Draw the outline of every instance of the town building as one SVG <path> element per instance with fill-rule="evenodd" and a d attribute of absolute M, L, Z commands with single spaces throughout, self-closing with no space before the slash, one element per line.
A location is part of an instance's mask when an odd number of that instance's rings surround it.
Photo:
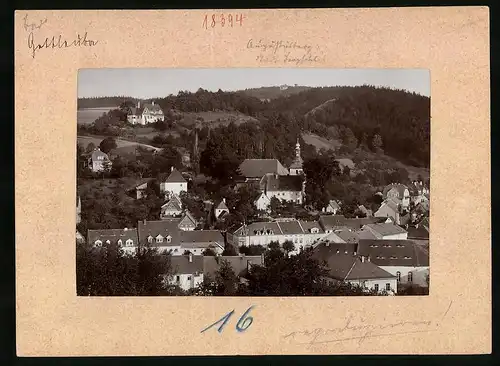
<path fill-rule="evenodd" d="M 154 123 L 160 121 L 164 121 L 164 114 L 160 106 L 154 102 L 144 104 L 144 107 L 140 108 L 142 107 L 139 101 L 137 107 L 132 107 L 127 117 L 128 122 L 132 124 L 138 124 L 145 125 L 150 123 Z"/>
<path fill-rule="evenodd" d="M 429 196 L 429 188 L 425 186 L 423 182 L 421 181 L 412 181 L 412 182 L 409 186 L 410 196 L 411 202 L 416 205 L 417 205 L 423 200 L 427 200 L 428 202 Z"/>
<path fill-rule="evenodd" d="M 348 283 L 354 286 L 358 286 L 367 291 L 386 292 L 393 294 L 397 293 L 397 277 L 364 257 L 358 257 L 355 247 L 356 244 L 338 244 L 332 245 L 327 243 L 323 243 L 315 247 L 313 253 L 313 257 L 322 263 L 326 263 L 329 270 L 328 277 L 330 283 Z"/>
<path fill-rule="evenodd" d="M 269 212 L 270 210 L 270 200 L 264 192 L 261 192 L 258 196 L 254 201 L 254 206 L 258 209 L 256 210 Z"/>
<path fill-rule="evenodd" d="M 411 240 L 360 240 L 358 244 L 358 255 L 375 264 L 395 276 L 399 284 L 406 285 L 416 285 L 424 287 L 428 287 L 429 265 L 429 252 L 426 247 Z"/>
<path fill-rule="evenodd" d="M 322 212 L 326 213 L 330 213 L 334 215 L 335 215 L 340 212 L 341 208 L 339 202 L 335 200 L 330 200 L 326 207 L 322 208 Z"/>
<path fill-rule="evenodd" d="M 133 184 L 128 190 L 129 194 L 131 194 L 134 198 L 139 199 L 145 198 L 147 194 L 146 193 L 148 188 L 153 180 L 153 178 L 144 178 Z"/>
<path fill-rule="evenodd" d="M 216 207 L 214 211 L 215 218 L 218 219 L 222 214 L 227 213 L 225 214 L 229 213 L 229 209 L 226 204 L 226 200 L 224 197 Z"/>
<path fill-rule="evenodd" d="M 210 248 L 217 254 L 222 254 L 225 246 L 224 238 L 219 230 L 203 230 L 181 229 L 183 220 L 187 217 L 183 218 L 152 221 L 143 220 L 138 223 L 138 227 L 139 241 L 140 245 L 155 248 L 160 252 L 169 252 L 172 256 L 182 255 L 187 251 L 197 255 L 202 254 L 205 250 Z"/>
<path fill-rule="evenodd" d="M 232 233 L 228 232 L 227 237 L 228 243 L 239 247 L 244 246 L 259 245 L 266 247 L 272 242 L 277 242 L 281 245 L 286 241 L 290 241 L 294 244 L 295 248 L 292 252 L 292 254 L 299 252 L 302 249 L 315 243 L 325 236 L 325 232 L 318 222 L 289 219 L 289 220 L 266 222 L 255 222 L 248 225 L 243 225 Z"/>
<path fill-rule="evenodd" d="M 111 171 L 112 163 L 107 154 L 101 151 L 99 147 L 97 147 L 88 155 L 87 162 L 87 166 L 91 171 L 96 173 L 101 172 L 106 170 Z"/>
<path fill-rule="evenodd" d="M 383 193 L 383 198 L 385 199 L 390 198 L 394 198 L 401 201 L 401 205 L 403 209 L 409 208 L 410 202 L 410 192 L 407 186 L 399 183 L 395 183 L 388 185 L 384 188 Z"/>
<path fill-rule="evenodd" d="M 292 175 L 282 176 L 275 174 L 267 174 L 262 177 L 261 183 L 261 189 L 270 200 L 274 197 L 283 202 L 292 202 L 295 204 L 303 204 L 305 192 L 304 191 L 304 180 L 303 176 L 297 175 Z"/>
<path fill-rule="evenodd" d="M 391 218 L 395 224 L 400 224 L 401 222 L 400 215 L 399 210 L 400 212 L 400 200 L 396 198 L 388 198 L 382 202 L 379 208 L 372 216 L 379 217 L 384 217 Z"/>
<path fill-rule="evenodd" d="M 136 228 L 126 228 L 122 229 L 101 229 L 93 230 L 89 229 L 87 235 L 87 243 L 94 248 L 100 248 L 109 245 L 116 245 L 122 249 L 125 253 L 132 254 L 136 252 L 139 243 L 138 236 L 138 232 Z"/>
<path fill-rule="evenodd" d="M 172 166 L 170 174 L 164 182 L 160 183 L 160 192 L 165 194 L 166 197 L 170 197 L 172 195 L 179 195 L 183 192 L 188 192 L 187 182 L 180 172 Z"/>
<path fill-rule="evenodd" d="M 161 206 L 160 213 L 160 219 L 166 219 L 174 217 L 178 217 L 182 215 L 183 212 L 181 199 L 176 194 L 172 194 L 169 200 Z"/>
<path fill-rule="evenodd" d="M 174 256 L 170 258 L 171 270 L 171 274 L 164 276 L 164 283 L 167 285 L 172 285 L 180 287 L 182 290 L 187 291 L 195 288 L 203 283 L 204 277 L 203 269 L 204 265 L 204 257 L 201 255 L 194 255 L 191 253 L 187 255 Z"/>

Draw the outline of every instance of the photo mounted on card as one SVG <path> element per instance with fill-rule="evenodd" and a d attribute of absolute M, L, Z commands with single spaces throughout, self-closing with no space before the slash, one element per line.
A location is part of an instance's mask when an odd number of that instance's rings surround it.
<path fill-rule="evenodd" d="M 489 66 L 488 9 L 479 7 L 444 8 L 125 11 L 16 11 L 16 210 L 17 348 L 19 356 L 111 356 L 312 354 L 489 353 L 491 348 L 489 145 Z M 33 129 L 30 121 L 37 119 L 45 128 Z M 478 263 L 477 270 L 470 274 L 470 263 Z"/>

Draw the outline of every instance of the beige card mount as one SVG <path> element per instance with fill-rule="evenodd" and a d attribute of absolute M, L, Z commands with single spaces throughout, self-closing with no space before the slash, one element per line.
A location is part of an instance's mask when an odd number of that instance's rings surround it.
<path fill-rule="evenodd" d="M 97 10 L 15 11 L 16 298 L 17 354 L 21 356 L 111 356 L 317 354 L 475 354 L 491 352 L 491 290 L 489 24 L 489 13 L 486 7 L 433 7 L 425 8 L 240 10 Z M 74 208 L 77 74 L 79 69 L 98 68 L 257 68 L 261 67 L 348 68 L 429 68 L 431 79 L 431 154 L 432 216 L 431 251 L 432 281 L 429 297 L 306 297 L 300 298 L 212 297 L 76 297 L 75 285 Z M 287 56 L 257 48 L 258 40 L 294 42 L 310 49 L 305 58 L 302 47 Z M 221 25 L 221 14 L 234 14 L 233 27 Z M 227 320 L 221 332 L 216 331 L 223 322 L 205 331 L 201 331 L 220 319 Z"/>

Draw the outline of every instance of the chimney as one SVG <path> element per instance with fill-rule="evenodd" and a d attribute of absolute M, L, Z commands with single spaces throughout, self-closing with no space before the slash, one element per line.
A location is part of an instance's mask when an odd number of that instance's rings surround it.
<path fill-rule="evenodd" d="M 361 256 L 361 262 L 364 263 L 365 261 L 365 256 Z"/>
<path fill-rule="evenodd" d="M 275 173 L 274 176 L 275 179 L 278 179 L 278 174 Z"/>
<path fill-rule="evenodd" d="M 174 166 L 171 166 L 171 172 L 173 172 L 174 168 Z"/>
<path fill-rule="evenodd" d="M 190 251 L 188 258 L 189 258 L 189 263 L 192 263 L 193 261 L 193 255 Z"/>

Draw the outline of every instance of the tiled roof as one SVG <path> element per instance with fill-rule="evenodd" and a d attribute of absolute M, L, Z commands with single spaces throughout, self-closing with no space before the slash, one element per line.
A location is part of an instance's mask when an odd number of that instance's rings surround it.
<path fill-rule="evenodd" d="M 346 255 L 351 256 L 356 255 L 357 249 L 357 243 L 335 243 L 331 242 L 325 243 L 324 242 L 317 245 L 314 249 L 314 256 L 317 257 L 326 258 L 332 255 L 341 255 L 345 256 Z"/>
<path fill-rule="evenodd" d="M 218 257 L 214 256 L 204 256 L 204 275 L 214 278 L 216 273 L 220 266 L 223 260 L 228 261 L 234 271 L 236 275 L 243 277 L 247 274 L 247 268 L 252 265 L 263 265 L 263 260 L 262 256 L 222 256 Z"/>
<path fill-rule="evenodd" d="M 224 238 L 221 232 L 217 230 L 194 230 L 192 231 L 182 231 L 180 234 L 180 242 L 182 247 L 188 244 L 195 244 L 195 246 L 199 244 L 213 244 L 217 243 L 224 248 Z"/>
<path fill-rule="evenodd" d="M 341 208 L 337 201 L 333 200 L 330 200 L 327 206 L 327 207 L 329 206 L 334 209 L 339 210 Z"/>
<path fill-rule="evenodd" d="M 146 108 L 151 112 L 156 113 L 160 113 L 162 114 L 163 112 L 158 104 L 154 104 L 154 105 L 150 103 L 146 103 L 145 105 L 144 103 L 144 107 L 142 112 L 144 112 L 144 108 L 145 110 Z"/>
<path fill-rule="evenodd" d="M 279 228 L 280 226 L 281 232 L 285 235 L 292 235 L 303 234 L 303 231 L 301 226 L 297 220 L 292 220 L 294 221 L 288 221 L 278 222 Z"/>
<path fill-rule="evenodd" d="M 365 239 L 378 239 L 372 232 L 366 229 L 364 229 L 362 230 L 357 232 L 357 234 L 360 240 Z"/>
<path fill-rule="evenodd" d="M 118 240 L 121 239 L 124 245 L 126 240 L 132 239 L 136 247 L 138 243 L 138 232 L 136 228 L 127 228 L 125 229 L 103 229 L 93 230 L 89 229 L 87 235 L 87 239 L 89 244 L 93 244 L 97 240 L 101 240 L 104 244 L 108 239 L 113 244 L 117 244 Z"/>
<path fill-rule="evenodd" d="M 316 228 L 318 229 L 318 233 L 324 233 L 324 231 L 320 224 L 316 221 L 307 221 L 299 220 L 299 222 L 305 233 L 311 233 L 311 229 Z"/>
<path fill-rule="evenodd" d="M 186 210 L 179 224 L 179 226 L 185 225 L 190 223 L 195 226 L 197 225 L 197 221 L 196 220 L 188 210 Z"/>
<path fill-rule="evenodd" d="M 239 170 L 242 176 L 249 178 L 260 178 L 269 173 L 281 175 L 288 175 L 288 170 L 276 159 L 246 159 L 239 165 Z"/>
<path fill-rule="evenodd" d="M 154 239 L 159 235 L 166 237 L 170 235 L 172 239 L 169 245 L 174 246 L 179 245 L 180 241 L 180 230 L 178 227 L 180 219 L 168 219 L 170 220 L 147 221 L 138 221 L 138 230 L 139 240 L 142 245 L 148 245 L 148 236 L 153 236 L 153 242 L 149 245 L 152 246 L 158 245 L 157 244 Z M 158 243 L 159 246 L 166 246 L 165 240 L 163 243 Z"/>
<path fill-rule="evenodd" d="M 182 175 L 178 170 L 174 168 L 168 177 L 165 182 L 168 183 L 186 183 L 186 181 Z"/>
<path fill-rule="evenodd" d="M 266 192 L 269 191 L 302 191 L 303 176 L 299 176 L 295 176 L 291 175 L 284 176 L 269 174 L 267 174 L 265 180 L 265 186 Z"/>
<path fill-rule="evenodd" d="M 358 218 L 347 218 L 342 215 L 321 215 L 319 220 L 321 224 L 325 230 L 332 230 L 338 228 L 349 228 L 354 230 L 358 230 L 364 225 L 382 222 L 387 218 L 374 217 Z"/>
<path fill-rule="evenodd" d="M 356 280 L 386 278 L 393 278 L 395 277 L 372 262 L 364 261 L 354 255 L 355 249 L 351 249 L 356 244 L 337 244 L 328 246 L 324 245 L 318 246 L 314 251 L 313 257 L 321 262 L 325 262 L 330 269 L 329 274 L 330 277 L 341 281 L 346 280 Z"/>
<path fill-rule="evenodd" d="M 361 240 L 358 244 L 358 255 L 369 256 L 371 261 L 377 265 L 382 266 L 402 266 L 425 267 L 429 266 L 429 253 L 418 244 L 411 240 Z"/>
<path fill-rule="evenodd" d="M 161 206 L 161 212 L 163 212 L 167 210 L 171 210 L 182 211 L 182 209 L 177 200 L 173 199 L 171 199 Z"/>
<path fill-rule="evenodd" d="M 229 210 L 225 202 L 223 201 L 225 200 L 221 200 L 216 209 L 222 210 L 226 209 L 224 210 Z"/>
<path fill-rule="evenodd" d="M 347 229 L 343 229 L 335 233 L 347 243 L 357 243 L 359 240 L 359 236 L 354 232 Z"/>
<path fill-rule="evenodd" d="M 204 257 L 201 255 L 192 255 L 192 262 L 189 262 L 189 255 L 183 255 L 179 256 L 171 256 L 170 259 L 173 275 L 180 274 L 189 274 L 202 273 L 204 269 Z"/>
<path fill-rule="evenodd" d="M 237 235 L 245 235 L 244 232 L 248 233 L 249 236 L 258 235 L 258 231 L 263 235 L 282 235 L 279 225 L 275 222 L 255 222 L 240 228 L 234 233 Z"/>
<path fill-rule="evenodd" d="M 397 234 L 406 233 L 406 230 L 397 225 L 396 225 L 389 223 L 380 223 L 376 224 L 369 224 L 365 227 L 369 228 L 383 236 L 388 235 L 392 235 Z"/>
<path fill-rule="evenodd" d="M 423 226 L 419 226 L 418 228 L 413 226 L 409 226 L 407 232 L 408 230 L 408 238 L 411 239 L 425 239 L 423 240 L 429 239 L 429 231 Z"/>

